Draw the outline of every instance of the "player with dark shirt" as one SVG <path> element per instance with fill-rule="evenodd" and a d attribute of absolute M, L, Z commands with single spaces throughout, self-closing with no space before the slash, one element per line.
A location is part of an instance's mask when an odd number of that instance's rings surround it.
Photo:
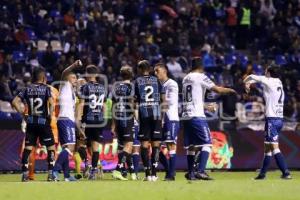
<path fill-rule="evenodd" d="M 137 177 L 135 173 L 133 173 L 133 167 L 131 155 L 132 153 L 135 127 L 134 124 L 134 106 L 133 102 L 134 98 L 134 87 L 131 81 L 133 74 L 133 69 L 129 66 L 123 66 L 120 71 L 120 74 L 123 80 L 115 84 L 113 90 L 113 115 L 112 132 L 116 133 L 118 138 L 118 148 L 119 146 L 118 162 L 116 170 L 114 170 L 112 175 L 115 179 L 124 180 L 128 180 L 122 175 L 127 173 L 125 166 L 127 165 L 131 174 L 131 178 L 137 181 Z"/>
<path fill-rule="evenodd" d="M 42 68 L 36 68 L 33 73 L 33 77 L 32 84 L 27 87 L 16 96 L 13 101 L 12 104 L 17 111 L 25 116 L 24 110 L 21 105 L 21 102 L 23 102 L 27 105 L 28 109 L 28 116 L 26 120 L 27 124 L 25 140 L 25 147 L 22 156 L 22 181 L 25 182 L 29 180 L 29 176 L 28 167 L 29 157 L 33 147 L 36 146 L 37 138 L 43 146 L 44 145 L 47 147 L 48 155 L 47 159 L 48 163 L 48 168 L 49 172 L 48 177 L 48 181 L 52 181 L 52 171 L 54 164 L 55 154 L 54 137 L 50 126 L 51 120 L 51 114 L 54 108 L 52 96 L 50 87 L 46 85 L 46 71 Z"/>
<path fill-rule="evenodd" d="M 78 115 L 83 115 L 76 118 L 78 119 L 82 118 L 80 123 L 77 119 L 77 128 L 78 126 L 80 131 L 81 135 L 85 135 L 87 139 L 87 143 L 91 145 L 92 153 L 92 168 L 90 172 L 89 179 L 91 180 L 95 180 L 98 173 L 97 165 L 99 160 L 99 144 L 103 142 L 103 137 L 102 132 L 105 124 L 104 113 L 104 103 L 106 92 L 104 85 L 97 82 L 98 70 L 97 66 L 91 65 L 86 67 L 87 83 L 83 85 L 80 89 L 78 108 Z"/>
<path fill-rule="evenodd" d="M 139 138 L 142 144 L 141 151 L 141 155 L 146 174 L 145 181 L 156 181 L 158 178 L 156 173 L 159 160 L 160 144 L 162 139 L 161 124 L 161 99 L 163 99 L 162 91 L 161 86 L 158 80 L 155 76 L 150 75 L 151 70 L 151 66 L 147 60 L 143 60 L 138 63 L 138 73 L 141 75 L 136 78 L 135 83 L 135 96 L 138 108 L 139 123 L 140 125 L 139 134 Z M 149 150 L 151 144 L 152 149 L 151 160 L 151 166 L 149 163 Z"/>

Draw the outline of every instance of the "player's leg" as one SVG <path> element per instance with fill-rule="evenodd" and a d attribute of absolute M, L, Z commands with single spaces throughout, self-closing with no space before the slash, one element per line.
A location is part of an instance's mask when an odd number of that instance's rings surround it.
<path fill-rule="evenodd" d="M 129 169 L 132 165 L 131 157 L 132 149 L 133 142 L 126 142 L 126 141 L 123 143 L 124 145 L 121 151 L 119 152 L 118 157 L 118 162 L 117 167 L 115 171 L 113 171 L 113 177 L 120 180 L 129 180 L 123 176 L 126 174 L 127 176 L 126 163 Z M 132 172 L 133 171 L 129 172 L 132 173 Z"/>
<path fill-rule="evenodd" d="M 76 136 L 76 140 L 75 151 L 73 157 L 75 164 L 75 176 L 73 176 L 77 179 L 81 179 L 82 178 L 81 171 L 81 164 L 82 160 L 80 155 L 78 151 L 79 147 L 79 139 L 77 135 Z"/>
<path fill-rule="evenodd" d="M 133 145 L 132 158 L 133 165 L 134 171 L 134 173 L 132 175 L 132 179 L 134 180 L 138 180 L 139 178 L 138 174 L 139 170 L 140 154 L 140 145 L 139 143 L 138 145 L 136 140 Z"/>
<path fill-rule="evenodd" d="M 291 176 L 289 171 L 287 167 L 287 165 L 284 159 L 284 157 L 279 148 L 278 142 L 277 144 L 272 144 L 272 150 L 276 163 L 280 170 L 281 170 L 282 174 L 281 178 L 286 179 L 291 179 Z"/>
<path fill-rule="evenodd" d="M 168 143 L 167 142 L 169 157 L 169 171 L 168 169 L 169 173 L 168 176 L 166 180 L 168 181 L 172 181 L 175 180 L 175 176 L 176 160 L 176 143 L 170 143 L 172 142 Z"/>
<path fill-rule="evenodd" d="M 161 145 L 161 149 L 159 155 L 159 161 L 163 166 L 165 170 L 166 174 L 165 173 L 165 178 L 166 180 L 169 176 L 169 162 L 167 157 L 168 153 L 168 149 L 166 143 L 162 143 Z"/>
<path fill-rule="evenodd" d="M 138 135 L 138 137 L 141 143 L 141 156 L 144 168 L 145 173 L 145 177 L 144 180 L 147 181 L 151 181 L 151 168 L 149 154 L 150 141 L 149 143 L 150 138 L 150 134 L 151 130 L 149 122 L 150 121 L 146 118 L 142 119 L 140 119 L 140 127 Z"/>
<path fill-rule="evenodd" d="M 35 133 L 36 130 L 35 125 L 29 124 L 27 124 L 26 131 L 25 142 L 25 146 L 22 153 L 22 157 L 21 161 L 22 167 L 22 176 L 21 180 L 22 182 L 26 182 L 29 181 L 29 174 L 28 170 L 29 162 L 29 157 L 31 153 L 33 148 L 36 144 L 37 139 L 37 135 Z"/>
<path fill-rule="evenodd" d="M 196 178 L 203 180 L 213 180 L 205 171 L 207 163 L 211 150 L 212 143 L 211 138 L 210 131 L 207 123 L 205 119 L 199 118 L 194 118 L 192 122 L 193 131 L 194 133 L 195 147 L 200 148 L 199 159 L 198 157 L 199 162 L 198 169 L 196 174 Z"/>
<path fill-rule="evenodd" d="M 192 130 L 190 124 L 191 124 L 191 120 L 185 120 L 184 122 L 183 120 L 184 136 L 184 147 L 186 150 L 187 161 L 188 171 L 185 175 L 185 178 L 189 180 L 196 180 L 195 175 L 195 170 L 194 165 L 195 155 L 194 140 Z"/>
<path fill-rule="evenodd" d="M 264 145 L 264 157 L 261 169 L 260 170 L 260 174 L 259 172 L 258 176 L 254 179 L 259 180 L 265 179 L 267 171 L 271 163 L 272 157 L 272 144 L 266 143 Z"/>
<path fill-rule="evenodd" d="M 151 120 L 150 127 L 151 125 L 151 144 L 152 150 L 151 155 L 152 173 L 151 171 L 152 181 L 156 181 L 158 179 L 157 174 L 157 170 L 159 163 L 159 159 L 160 147 L 162 139 L 162 133 L 161 120 Z"/>
<path fill-rule="evenodd" d="M 92 166 L 89 177 L 89 180 L 94 180 L 96 179 L 99 172 L 98 165 L 100 152 L 99 151 L 99 147 L 103 142 L 103 138 L 102 131 L 104 131 L 100 128 L 96 128 L 90 127 L 91 128 L 86 128 L 86 135 L 88 140 L 91 141 L 92 160 L 91 162 Z"/>
<path fill-rule="evenodd" d="M 55 180 L 59 180 L 58 176 L 58 172 L 62 169 L 64 173 L 64 177 L 66 181 L 75 181 L 74 177 L 70 177 L 69 160 L 69 155 L 73 156 L 73 153 L 75 149 L 76 138 L 75 133 L 75 124 L 73 121 L 66 119 L 59 119 L 57 122 L 59 137 L 60 143 L 62 147 L 62 150 L 58 156 L 53 169 L 53 175 Z"/>
<path fill-rule="evenodd" d="M 165 140 L 167 145 L 169 156 L 169 167 L 168 172 L 169 172 L 168 176 L 166 180 L 171 181 L 175 180 L 175 176 L 176 158 L 176 149 L 177 137 L 179 130 L 179 121 L 171 121 L 168 123 L 167 130 L 167 136 Z"/>
<path fill-rule="evenodd" d="M 36 147 L 33 147 L 29 158 L 29 168 L 28 166 L 29 174 L 29 180 L 33 180 L 35 179 L 34 174 L 35 176 L 35 155 Z"/>

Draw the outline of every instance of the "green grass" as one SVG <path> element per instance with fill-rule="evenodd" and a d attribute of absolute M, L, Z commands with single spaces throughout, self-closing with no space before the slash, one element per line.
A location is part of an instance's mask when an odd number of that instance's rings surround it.
<path fill-rule="evenodd" d="M 51 183 L 45 182 L 46 174 L 37 175 L 37 181 L 25 183 L 20 183 L 20 175 L 6 175 L 0 174 L 0 200 L 7 200 L 28 199 L 32 200 L 37 199 L 42 200 L 46 199 L 57 200 L 63 199 L 70 200 L 100 200 L 119 199 L 142 200 L 151 199 L 155 200 L 159 199 L 170 200 L 178 199 L 187 200 L 199 199 L 204 200 L 222 200 L 228 199 L 237 200 L 256 200 L 260 199 L 265 200 L 300 200 L 300 172 L 292 172 L 293 180 L 281 180 L 279 171 L 269 172 L 267 179 L 262 181 L 254 181 L 253 178 L 256 174 L 255 172 L 213 172 L 209 174 L 217 180 L 208 182 L 204 181 L 199 181 L 189 182 L 183 178 L 184 173 L 177 173 L 176 182 L 166 182 L 162 181 L 154 182 L 132 181 L 120 181 L 112 180 L 110 172 L 105 174 L 104 180 L 94 181 L 64 182 L 53 182 Z M 163 173 L 158 176 L 163 177 Z"/>

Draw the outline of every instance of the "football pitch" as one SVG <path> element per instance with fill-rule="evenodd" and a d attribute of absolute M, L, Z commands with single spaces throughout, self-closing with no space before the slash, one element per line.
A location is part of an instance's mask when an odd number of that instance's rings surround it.
<path fill-rule="evenodd" d="M 36 181 L 25 183 L 20 183 L 20 174 L 0 174 L 0 200 L 7 200 L 28 199 L 33 200 L 37 199 L 42 200 L 48 199 L 55 200 L 63 199 L 76 200 L 100 200 L 121 199 L 142 200 L 149 199 L 153 200 L 157 199 L 172 200 L 176 199 L 189 200 L 197 199 L 210 200 L 225 200 L 229 199 L 236 200 L 244 200 L 248 199 L 255 200 L 259 199 L 266 200 L 300 200 L 300 171 L 292 171 L 293 180 L 280 180 L 280 171 L 271 171 L 268 175 L 266 180 L 255 181 L 253 178 L 256 174 L 255 172 L 211 172 L 210 175 L 216 180 L 212 181 L 195 181 L 191 182 L 186 180 L 183 172 L 177 173 L 176 182 L 165 182 L 160 180 L 156 182 L 130 181 L 119 181 L 111 179 L 111 173 L 105 173 L 104 180 L 90 181 L 83 180 L 76 182 L 45 182 L 46 174 L 40 174 L 36 176 Z M 164 175 L 160 173 L 161 180 Z"/>

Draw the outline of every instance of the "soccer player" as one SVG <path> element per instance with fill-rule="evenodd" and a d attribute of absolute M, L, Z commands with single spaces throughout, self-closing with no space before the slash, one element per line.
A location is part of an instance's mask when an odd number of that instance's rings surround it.
<path fill-rule="evenodd" d="M 25 140 L 25 147 L 22 156 L 22 181 L 25 182 L 29 180 L 28 165 L 28 160 L 33 147 L 36 146 L 37 140 L 39 138 L 41 144 L 46 146 L 48 155 L 47 159 L 48 163 L 48 181 L 53 181 L 52 172 L 54 163 L 55 155 L 54 137 L 50 127 L 51 119 L 51 114 L 54 109 L 53 100 L 50 87 L 46 85 L 46 71 L 42 68 L 36 68 L 33 72 L 33 83 L 26 88 L 15 97 L 12 104 L 16 110 L 24 115 L 24 111 L 21 106 L 21 102 L 23 102 L 27 105 L 28 109 L 28 116 L 26 120 L 27 124 Z"/>
<path fill-rule="evenodd" d="M 120 70 L 120 76 L 122 77 L 122 81 L 115 84 L 113 90 L 113 116 L 112 131 L 117 134 L 119 151 L 118 156 L 118 162 L 116 170 L 113 171 L 112 175 L 115 179 L 124 180 L 129 180 L 122 175 L 122 173 L 128 174 L 125 167 L 127 163 L 132 180 L 137 180 L 137 176 L 133 171 L 132 157 L 131 156 L 133 147 L 134 133 L 135 129 L 134 122 L 134 87 L 131 81 L 133 77 L 133 69 L 129 66 L 123 66 Z"/>
<path fill-rule="evenodd" d="M 184 78 L 182 82 L 183 86 L 183 112 L 182 116 L 183 120 L 184 136 L 184 144 L 187 151 L 187 156 L 188 172 L 185 177 L 190 180 L 202 179 L 203 180 L 213 180 L 205 172 L 206 165 L 208 160 L 211 149 L 212 144 L 210 132 L 208 125 L 206 121 L 206 117 L 204 111 L 204 97 L 206 89 L 214 91 L 220 94 L 225 94 L 236 93 L 233 89 L 217 86 L 204 74 L 204 70 L 202 64 L 202 58 L 196 57 L 192 59 L 191 68 L 193 69 Z M 199 163 L 199 168 L 195 169 L 194 165 L 195 159 L 195 153 L 199 151 L 200 153 L 196 155 L 198 155 Z M 195 170 L 198 171 L 195 177 Z"/>
<path fill-rule="evenodd" d="M 165 181 L 175 181 L 176 153 L 176 147 L 177 137 L 179 130 L 180 124 L 179 126 L 178 103 L 178 91 L 179 91 L 177 82 L 176 82 L 168 77 L 168 71 L 166 66 L 162 63 L 157 63 L 154 68 L 155 74 L 161 83 L 162 85 L 162 90 L 164 91 L 165 95 L 166 110 L 164 111 L 163 124 L 163 140 L 166 144 L 168 150 L 169 156 L 169 163 L 166 157 L 161 151 L 160 155 L 165 162 L 167 167 L 166 172 Z"/>
<path fill-rule="evenodd" d="M 138 63 L 137 68 L 140 75 L 136 78 L 135 83 L 135 95 L 138 108 L 138 115 L 140 127 L 138 137 L 142 144 L 141 151 L 141 155 L 143 163 L 145 170 L 145 181 L 155 181 L 158 179 L 157 174 L 157 168 L 159 163 L 159 159 L 160 145 L 162 139 L 161 126 L 161 110 L 160 105 L 164 96 L 162 93 L 161 86 L 158 80 L 155 76 L 150 75 L 151 69 L 150 63 L 146 60 L 143 60 Z M 151 159 L 151 165 L 149 160 L 149 151 L 150 143 L 152 148 Z"/>
<path fill-rule="evenodd" d="M 75 133 L 75 112 L 76 96 L 75 91 L 77 80 L 76 74 L 73 71 L 82 65 L 81 61 L 77 60 L 71 65 L 65 69 L 62 73 L 62 81 L 64 81 L 60 84 L 59 97 L 59 112 L 57 124 L 58 128 L 60 145 L 61 145 L 62 149 L 56 161 L 53 172 L 54 177 L 57 182 L 59 180 L 58 171 L 62 169 L 64 174 L 65 181 L 77 181 L 73 176 L 70 176 L 69 161 L 69 155 L 73 156 L 73 153 L 75 149 L 76 138 Z"/>
<path fill-rule="evenodd" d="M 99 144 L 103 143 L 103 136 L 102 134 L 105 121 L 104 116 L 104 102 L 106 95 L 106 90 L 104 85 L 97 82 L 97 77 L 99 73 L 97 67 L 93 65 L 89 65 L 86 67 L 87 83 L 83 85 L 80 89 L 78 109 L 78 115 L 77 119 L 81 118 L 81 122 L 77 120 L 76 122 L 79 129 L 80 134 L 86 136 L 87 142 L 91 145 L 92 153 L 92 168 L 89 175 L 88 180 L 95 180 L 98 173 L 98 167 L 97 167 L 99 159 Z"/>
<path fill-rule="evenodd" d="M 57 117 L 55 109 L 54 109 L 51 115 L 51 122 L 50 126 L 53 134 L 54 136 L 55 147 L 57 148 L 58 144 L 58 136 L 57 121 Z M 29 173 L 29 178 L 30 180 L 34 180 L 35 161 L 35 156 L 36 147 L 33 147 L 32 150 L 31 154 L 29 158 L 29 165 L 28 169 Z M 58 105 L 58 98 L 59 94 L 58 90 L 54 87 L 50 85 L 47 85 L 50 87 L 53 100 L 54 104 L 54 106 Z"/>
<path fill-rule="evenodd" d="M 265 153 L 262 167 L 259 174 L 255 179 L 258 180 L 265 179 L 267 170 L 271 162 L 272 155 L 274 156 L 277 164 L 282 173 L 281 178 L 286 179 L 290 179 L 292 178 L 286 164 L 282 153 L 279 148 L 279 135 L 283 126 L 283 114 L 284 100 L 285 96 L 282 83 L 280 79 L 280 68 L 276 66 L 269 66 L 265 72 L 265 76 L 249 75 L 244 80 L 246 91 L 249 92 L 250 90 L 250 85 L 254 83 L 261 83 L 263 90 L 263 94 L 266 105 L 265 114 L 266 118 L 265 129 Z"/>

